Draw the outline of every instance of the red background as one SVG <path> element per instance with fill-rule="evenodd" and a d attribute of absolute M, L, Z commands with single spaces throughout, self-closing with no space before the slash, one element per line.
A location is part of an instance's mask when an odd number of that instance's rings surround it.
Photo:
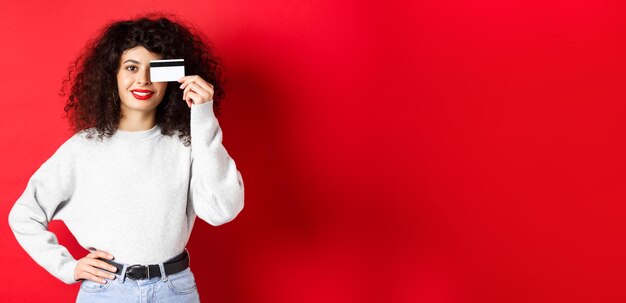
<path fill-rule="evenodd" d="M 69 302 L 75 299 L 79 284 L 68 286 L 44 271 L 17 244 L 6 222 L 8 211 L 24 189 L 30 175 L 71 135 L 62 116 L 63 99 L 57 95 L 68 66 L 88 39 L 107 21 L 155 10 L 172 12 L 193 23 L 213 41 L 222 57 L 230 80 L 221 120 L 226 148 L 236 161 L 246 184 L 246 207 L 235 221 L 216 228 L 198 221 L 188 246 L 202 299 L 213 302 L 625 302 L 625 217 L 624 100 L 625 34 L 622 8 L 605 1 L 271 1 L 110 1 L 94 2 L 70 0 L 61 2 L 1 1 L 0 6 L 0 136 L 2 159 L 0 163 L 0 213 L 5 223 L 0 225 L 0 302 Z M 58 220 L 51 227 L 77 259 L 86 254 Z"/>

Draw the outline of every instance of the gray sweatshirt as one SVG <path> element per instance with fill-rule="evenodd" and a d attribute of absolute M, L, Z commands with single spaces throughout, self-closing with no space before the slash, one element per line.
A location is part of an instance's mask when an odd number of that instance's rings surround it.
<path fill-rule="evenodd" d="M 39 167 L 30 179 L 23 193 L 9 212 L 9 224 L 18 242 L 35 261 L 53 275 L 67 284 L 78 283 L 74 279 L 74 271 L 77 261 L 47 228 L 51 220 L 63 220 L 81 246 L 91 251 L 98 249 L 110 252 L 118 263 L 137 264 L 157 264 L 173 257 L 183 251 L 188 241 L 196 216 L 214 226 L 226 223 L 234 219 L 244 206 L 244 186 L 240 172 L 222 144 L 222 132 L 213 111 L 213 101 L 191 107 L 191 146 L 184 146 L 178 136 L 163 136 L 159 125 L 144 131 L 117 131 L 113 136 L 102 141 L 86 138 L 86 131 L 78 132 L 61 145 L 55 153 Z"/>

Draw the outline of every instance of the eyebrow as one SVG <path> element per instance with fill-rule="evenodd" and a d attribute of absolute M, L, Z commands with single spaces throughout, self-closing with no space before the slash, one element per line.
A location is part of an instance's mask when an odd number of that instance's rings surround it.
<path fill-rule="evenodd" d="M 132 59 L 129 59 L 124 62 L 123 63 L 123 64 L 130 61 L 131 62 L 132 62 L 136 64 L 140 64 L 141 63 L 137 61 Z"/>

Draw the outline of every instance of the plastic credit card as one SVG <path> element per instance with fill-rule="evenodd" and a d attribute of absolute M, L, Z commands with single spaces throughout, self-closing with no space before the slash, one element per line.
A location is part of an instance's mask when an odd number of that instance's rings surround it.
<path fill-rule="evenodd" d="M 181 78 L 185 76 L 184 59 L 167 59 L 165 60 L 150 60 L 150 78 L 152 82 L 162 82 L 177 81 Z"/>

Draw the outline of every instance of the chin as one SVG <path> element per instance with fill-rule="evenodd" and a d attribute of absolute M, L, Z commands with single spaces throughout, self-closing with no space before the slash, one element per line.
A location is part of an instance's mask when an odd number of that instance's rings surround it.
<path fill-rule="evenodd" d="M 133 111 L 139 111 L 146 112 L 155 110 L 159 103 L 157 103 L 153 101 L 141 101 L 137 100 L 137 101 L 126 102 L 122 102 L 123 106 L 123 109 L 125 109 Z"/>

